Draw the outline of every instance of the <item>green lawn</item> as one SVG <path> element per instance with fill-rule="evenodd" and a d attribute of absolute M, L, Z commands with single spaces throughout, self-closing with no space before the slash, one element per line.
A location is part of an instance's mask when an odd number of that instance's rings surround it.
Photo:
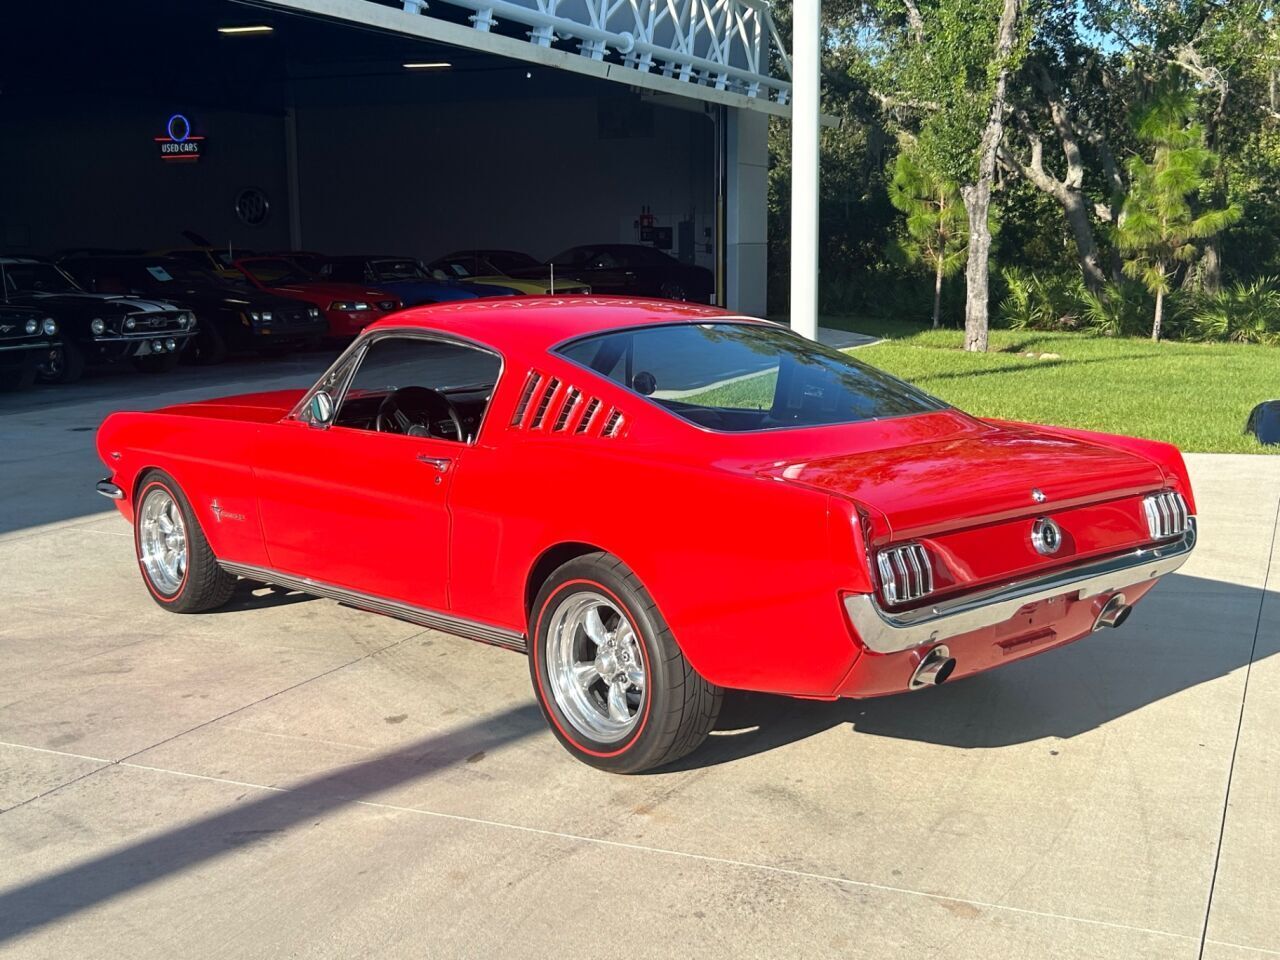
<path fill-rule="evenodd" d="M 886 338 L 884 342 L 854 350 L 855 357 L 886 370 L 975 415 L 1071 426 L 1159 439 L 1175 443 L 1185 451 L 1214 452 L 1280 453 L 1280 446 L 1264 447 L 1242 432 L 1249 410 L 1260 401 L 1280 397 L 1280 348 L 1230 344 L 1154 343 L 1140 339 L 1113 339 L 1078 333 L 1045 333 L 992 330 L 989 354 L 964 353 L 960 330 L 933 331 L 891 321 L 824 317 L 823 324 Z M 1021 353 L 1058 354 L 1056 360 L 1022 357 Z"/>

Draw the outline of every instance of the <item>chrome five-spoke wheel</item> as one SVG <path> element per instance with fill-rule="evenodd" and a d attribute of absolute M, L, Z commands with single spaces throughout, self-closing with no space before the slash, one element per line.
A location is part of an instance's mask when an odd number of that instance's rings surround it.
<path fill-rule="evenodd" d="M 140 507 L 139 526 L 139 543 L 140 557 L 148 577 L 156 589 L 165 594 L 175 594 L 182 585 L 188 566 L 188 548 L 187 535 L 181 509 L 167 490 L 157 486 L 147 492 Z"/>
<path fill-rule="evenodd" d="M 547 653 L 547 673 L 556 703 L 565 716 L 579 732 L 600 743 L 615 743 L 627 737 L 634 729 L 640 717 L 646 682 L 645 663 L 634 627 L 618 607 L 602 594 L 589 591 L 570 594 L 555 609 L 549 623 Z"/>

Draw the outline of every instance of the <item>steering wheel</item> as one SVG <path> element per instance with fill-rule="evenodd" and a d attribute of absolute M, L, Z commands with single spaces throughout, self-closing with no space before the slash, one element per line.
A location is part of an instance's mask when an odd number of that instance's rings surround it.
<path fill-rule="evenodd" d="M 380 432 L 396 433 L 412 436 L 422 436 L 461 441 L 465 438 L 461 419 L 455 406 L 445 394 L 437 390 L 416 386 L 409 386 L 394 390 L 380 403 L 375 422 L 376 429 Z"/>

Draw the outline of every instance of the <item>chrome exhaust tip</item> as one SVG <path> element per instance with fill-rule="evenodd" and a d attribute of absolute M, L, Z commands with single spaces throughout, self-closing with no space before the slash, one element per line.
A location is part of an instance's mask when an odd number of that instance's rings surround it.
<path fill-rule="evenodd" d="M 912 674 L 908 689 L 915 690 L 943 684 L 950 677 L 956 666 L 956 660 L 950 656 L 949 649 L 944 645 L 939 644 L 931 649 L 924 655 Z"/>
<path fill-rule="evenodd" d="M 1118 628 L 1126 621 L 1133 609 L 1128 603 L 1123 593 L 1116 593 L 1110 597 L 1097 616 L 1093 629 L 1096 631 L 1106 627 L 1113 628 Z"/>

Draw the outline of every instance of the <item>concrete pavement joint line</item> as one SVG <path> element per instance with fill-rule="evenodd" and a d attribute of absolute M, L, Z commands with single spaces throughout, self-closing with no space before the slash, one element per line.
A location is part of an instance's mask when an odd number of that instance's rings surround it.
<path fill-rule="evenodd" d="M 113 765 L 111 761 L 105 761 L 103 765 L 79 775 L 65 782 L 56 785 L 34 796 L 21 801 L 9 807 L 0 809 L 0 815 L 19 808 L 48 796 L 64 788 L 87 778 Z"/>
<path fill-rule="evenodd" d="M 155 743 L 127 755 L 114 762 L 121 764 L 144 753 L 215 723 L 288 692 L 347 668 L 406 642 L 426 632 L 422 630 L 325 671 L 284 688 L 273 692 L 252 702 L 240 706 L 221 715 L 207 720 Z"/>
<path fill-rule="evenodd" d="M 126 763 L 130 759 L 252 707 L 382 653 L 427 632 L 422 630 L 349 661 L 339 665 L 215 717 L 131 753 L 117 760 L 109 760 L 25 745 L 0 742 L 0 746 L 5 746 L 99 762 L 103 765 L 1 811 L 1 814 L 33 802 L 113 766 L 130 766 L 142 769 L 151 769 L 142 765 Z"/>
<path fill-rule="evenodd" d="M 1268 956 L 1275 956 L 1280 957 L 1280 951 L 1257 947 L 1210 939 L 1205 942 L 1215 946 L 1225 946 L 1244 951 L 1256 953 Z"/>
<path fill-rule="evenodd" d="M 353 799 L 352 804 L 565 840 L 769 873 L 800 879 L 823 882 L 960 904 L 1042 918 L 1072 922 L 1195 942 L 1196 936 L 1107 921 L 1054 913 L 933 893 L 883 884 L 704 854 L 575 834 L 518 824 L 374 801 Z M 296 793 L 292 788 L 273 786 L 158 767 L 121 760 L 117 765 L 138 770 L 284 794 Z"/>
<path fill-rule="evenodd" d="M 1229 765 L 1226 790 L 1224 796 L 1221 821 L 1205 911 L 1198 956 L 1199 960 L 1203 960 L 1222 850 L 1229 807 L 1229 800 L 1244 718 L 1252 667 L 1256 657 L 1258 643 L 1271 575 L 1272 558 L 1275 552 L 1277 536 L 1280 531 L 1280 501 L 1277 501 L 1276 516 L 1266 568 L 1263 578 L 1254 634 L 1244 680 L 1235 736 Z"/>

